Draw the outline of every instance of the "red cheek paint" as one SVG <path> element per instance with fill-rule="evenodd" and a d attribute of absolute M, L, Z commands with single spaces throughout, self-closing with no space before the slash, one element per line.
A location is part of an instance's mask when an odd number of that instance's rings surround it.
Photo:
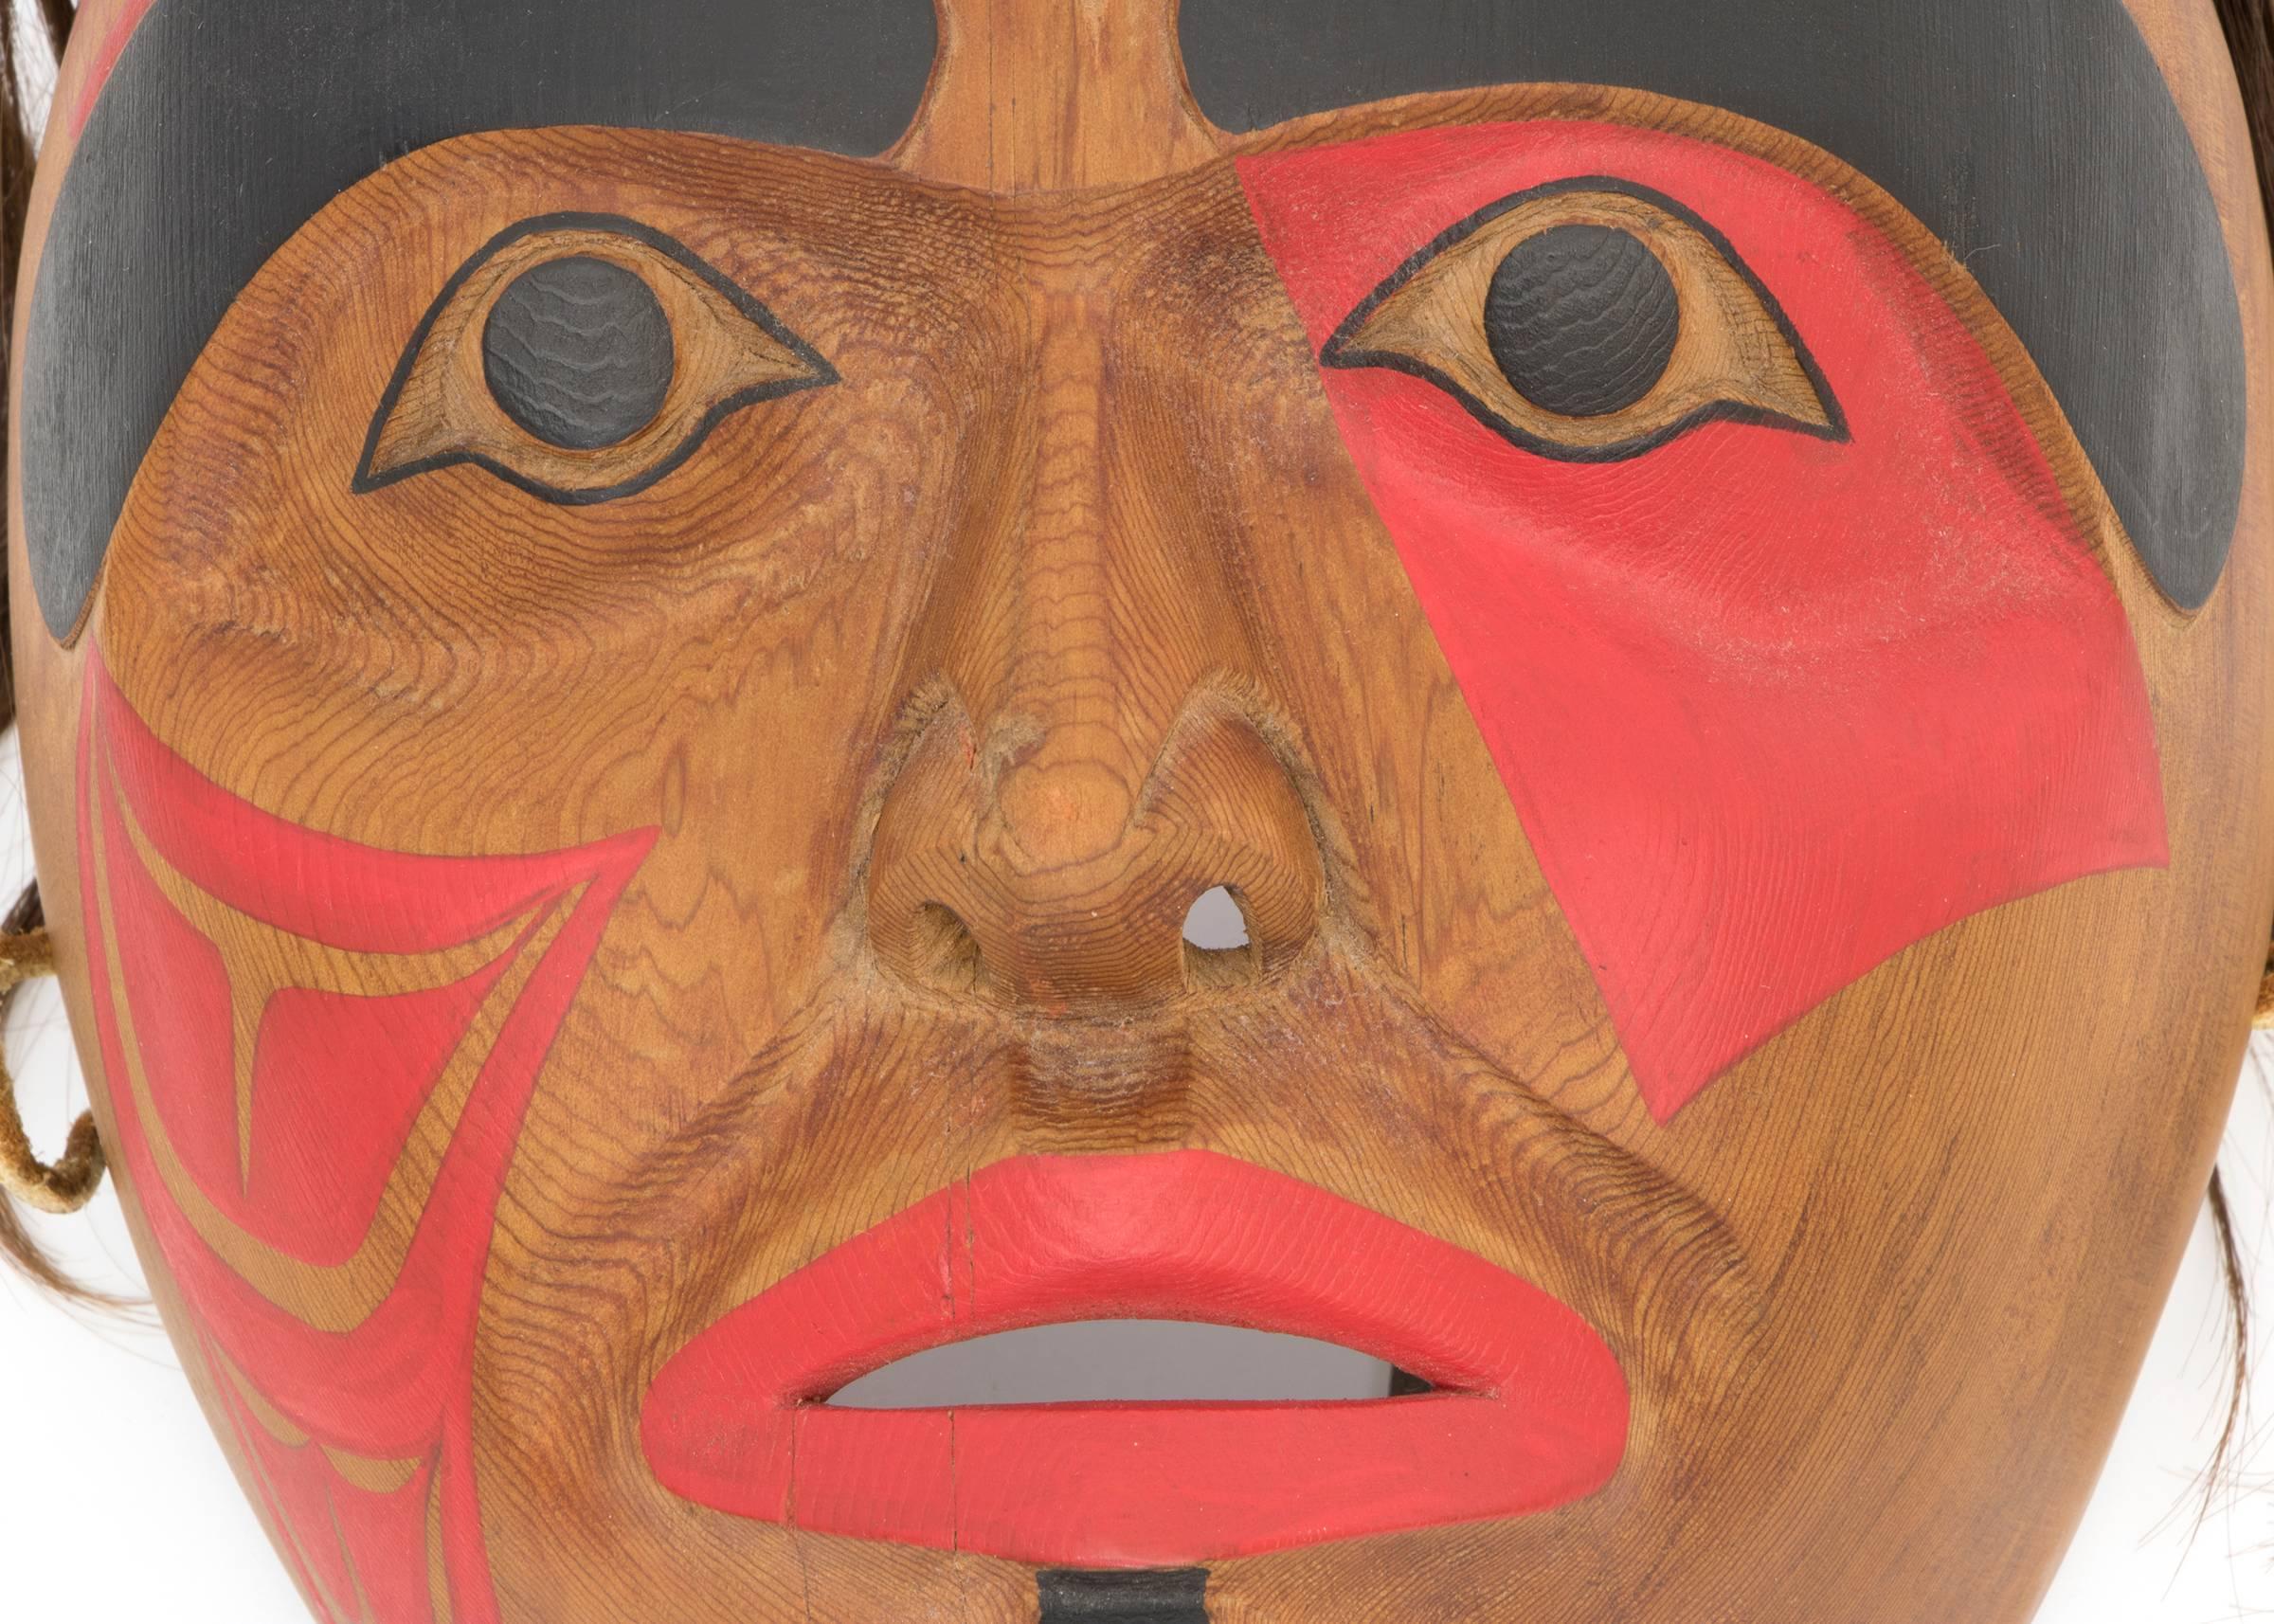
<path fill-rule="evenodd" d="M 1561 1302 L 1479 1257 L 1290 1177 L 1210 1152 L 1018 1159 L 995 1164 L 844 1243 L 714 1323 L 664 1364 L 642 1405 L 641 1442 L 659 1481 L 685 1499 L 754 1519 L 825 1533 L 1086 1568 L 1164 1566 L 1239 1557 L 1304 1543 L 1527 1513 L 1588 1495 L 1612 1477 L 1625 1453 L 1630 1398 L 1620 1367 L 1593 1327 Z M 1438 1388 L 1426 1396 L 1343 1402 L 1088 1403 L 868 1411 L 820 1402 L 850 1380 L 924 1348 L 1029 1326 L 1099 1318 L 1201 1320 L 1333 1341 L 1388 1360 Z"/>
<path fill-rule="evenodd" d="M 1827 191 L 1762 160 L 1670 134 L 1579 122 L 1422 131 L 1238 163 L 1256 223 L 1315 349 L 1384 278 L 1442 230 L 1504 196 L 1565 178 L 1611 176 L 1670 195 L 1720 231 L 1784 310 L 1845 413 L 1853 439 L 1843 444 L 1760 424 L 1712 423 L 1627 462 L 1559 462 L 1507 443 L 1428 381 L 1391 370 L 1321 370 L 1342 433 L 1594 975 L 1649 1108 L 1661 1122 L 1757 1045 L 1902 948 L 1969 914 L 2085 875 L 2168 862 L 2158 767 L 2143 677 L 2121 608 L 1993 364 L 1952 309 L 1872 224 Z"/>
<path fill-rule="evenodd" d="M 182 1297 L 264 1505 L 296 1571 L 328 1624 L 497 1624 L 475 1494 L 470 1422 L 475 1318 L 497 1199 L 536 1080 L 617 900 L 656 838 L 645 829 L 565 852 L 485 857 L 416 856 L 361 845 L 274 818 L 203 778 L 141 723 L 91 649 L 80 742 L 79 846 L 93 1006 L 122 1160 Z M 383 1199 L 415 1218 L 381 1223 Z"/>

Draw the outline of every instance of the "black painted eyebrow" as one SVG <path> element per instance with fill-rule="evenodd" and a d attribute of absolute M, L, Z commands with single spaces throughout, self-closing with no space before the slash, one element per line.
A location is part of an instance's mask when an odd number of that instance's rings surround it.
<path fill-rule="evenodd" d="M 2168 84 L 2121 0 L 1182 0 L 1180 23 L 1187 77 L 1202 111 L 1221 128 L 1243 133 L 1309 114 L 1416 93 L 1542 81 L 1639 88 L 1728 110 L 1796 135 L 1829 151 L 1889 190 L 1965 263 L 2028 349 L 2053 390 L 2149 570 L 2171 600 L 2191 610 L 2207 600 L 2221 574 L 2241 507 L 2247 390 L 2241 315 L 2214 199 Z"/>
<path fill-rule="evenodd" d="M 61 638 L 79 621 L 135 470 L 199 352 L 257 269 L 323 206 L 388 161 L 435 141 L 479 131 L 576 123 L 696 132 L 866 156 L 888 148 L 913 120 L 938 44 L 932 0 L 158 0 L 128 43 L 85 125 L 56 204 L 28 317 L 22 415 L 23 491 L 33 585 L 47 627 Z"/>

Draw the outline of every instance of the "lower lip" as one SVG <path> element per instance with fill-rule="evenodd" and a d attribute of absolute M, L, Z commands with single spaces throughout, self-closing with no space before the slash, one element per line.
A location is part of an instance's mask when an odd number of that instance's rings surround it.
<path fill-rule="evenodd" d="M 1609 1481 L 1625 1451 L 1630 1398 L 1616 1360 L 1584 1319 L 1536 1287 L 1455 1247 L 1285 1175 L 1206 1151 L 1135 1156 L 1019 1158 L 992 1164 L 848 1241 L 724 1316 L 665 1363 L 641 1407 L 641 1444 L 658 1480 L 677 1496 L 725 1512 L 809 1531 L 1074 1567 L 1151 1566 L 1228 1559 L 1330 1540 L 1527 1514 L 1584 1497 Z M 1006 1404 L 916 1410 L 839 1410 L 821 1401 L 849 1380 L 927 1347 L 1071 1319 L 1195 1320 L 1312 1337 L 1371 1353 L 1429 1380 L 1436 1392 L 1379 1401 Z"/>

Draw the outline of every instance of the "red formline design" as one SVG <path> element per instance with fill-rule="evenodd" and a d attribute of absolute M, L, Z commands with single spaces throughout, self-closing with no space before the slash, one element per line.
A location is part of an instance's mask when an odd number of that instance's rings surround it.
<path fill-rule="evenodd" d="M 383 851 L 278 819 L 207 780 L 143 724 L 91 648 L 80 735 L 79 848 L 92 1006 L 125 1164 L 292 1562 L 326 1624 L 499 1624 L 476 1492 L 471 1414 L 475 1325 L 499 1195 L 539 1076 L 619 897 L 657 838 L 648 828 L 552 854 L 466 858 Z M 352 987 L 276 988 L 255 1029 L 248 1166 L 239 1176 L 233 977 L 246 974 L 165 892 L 152 863 L 171 868 L 200 911 L 248 920 L 334 952 L 411 960 L 487 939 L 499 945 L 459 986 L 378 994 Z M 407 1239 L 371 1284 L 359 1284 L 303 1241 L 326 1220 L 319 1203 L 375 1202 L 410 1129 L 483 1006 L 496 1019 L 447 1138 Z M 319 1328 L 287 1306 L 297 1293 L 313 1303 L 370 1297 L 352 1323 Z M 199 1160 L 194 1142 L 224 1119 L 231 1153 Z M 429 1539 L 440 1544 L 447 1610 L 438 1614 L 429 1586 Z M 353 1009 L 377 1021 L 321 1038 L 324 1014 Z M 288 1028 L 287 1064 L 264 1063 Z M 287 1006 L 301 992 L 334 1000 Z"/>

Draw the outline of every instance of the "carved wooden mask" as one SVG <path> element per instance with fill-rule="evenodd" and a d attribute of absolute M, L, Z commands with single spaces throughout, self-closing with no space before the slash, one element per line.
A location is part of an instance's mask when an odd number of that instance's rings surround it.
<path fill-rule="evenodd" d="M 2204 0 L 671 0 L 298 6 L 268 0 L 90 0 L 43 161 L 19 348 L 10 573 L 40 870 L 95 1102 L 176 1344 L 248 1492 L 325 1624 L 687 1624 L 715 1620 L 2022 1619 L 2082 1509 L 2203 1192 L 2268 933 L 2268 260 L 2231 73 Z M 849 1410 L 827 1398 L 914 1350 L 1026 1325 L 1124 1317 L 1296 1331 L 1395 1362 L 1417 1390 L 1372 1401 Z M 1228 887 L 1249 943 L 1203 952 L 1179 928 L 1197 894 Z"/>

